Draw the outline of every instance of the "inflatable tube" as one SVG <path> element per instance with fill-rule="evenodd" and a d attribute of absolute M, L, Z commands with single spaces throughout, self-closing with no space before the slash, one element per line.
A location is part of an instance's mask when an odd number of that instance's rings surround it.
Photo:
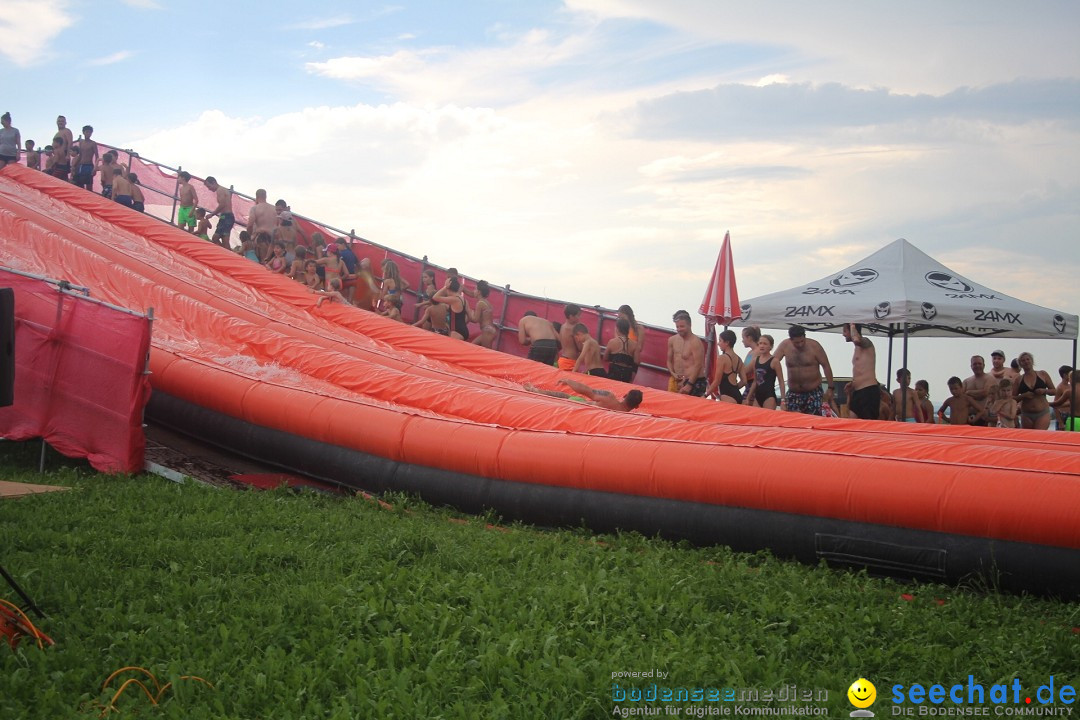
<path fill-rule="evenodd" d="M 424 495 L 466 508 L 478 507 L 459 478 L 473 478 L 501 498 L 499 487 L 530 487 L 529 497 L 557 504 L 566 493 L 601 493 L 607 506 L 652 507 L 677 502 L 681 510 L 755 518 L 762 524 L 725 522 L 726 534 L 701 533 L 701 540 L 748 549 L 767 547 L 804 559 L 874 556 L 876 551 L 852 550 L 858 539 L 903 545 L 909 531 L 964 539 L 973 557 L 941 575 L 952 579 L 993 565 L 1021 589 L 1075 588 L 1080 563 L 1068 562 L 1040 581 L 1031 547 L 1056 560 L 1080 547 L 1080 442 L 1075 434 L 813 418 L 704 401 L 648 389 L 639 412 L 624 414 L 526 392 L 523 383 L 550 388 L 566 373 L 520 358 L 451 340 L 332 302 L 318 308 L 315 297 L 299 284 L 175 228 L 34 171 L 11 165 L 0 172 L 0 262 L 20 270 L 60 278 L 92 288 L 95 297 L 142 312 L 153 306 L 155 321 L 151 367 L 154 392 L 264 432 L 263 449 L 276 449 L 277 432 L 341 451 L 345 457 L 390 468 L 386 488 L 407 489 L 418 468 L 443 479 L 424 488 Z M 669 530 L 647 520 L 655 511 L 643 511 L 631 527 L 646 534 Z M 322 478 L 320 460 L 300 468 L 302 454 L 282 466 Z M 815 529 L 825 521 L 859 529 L 856 534 Z M 621 393 L 628 386 L 590 377 L 589 384 Z M 793 524 L 816 528 L 794 537 L 782 528 Z M 598 529 L 610 528 L 599 511 L 589 514 Z M 1000 543 L 1010 543 L 1009 562 L 1027 566 L 1005 566 Z"/>

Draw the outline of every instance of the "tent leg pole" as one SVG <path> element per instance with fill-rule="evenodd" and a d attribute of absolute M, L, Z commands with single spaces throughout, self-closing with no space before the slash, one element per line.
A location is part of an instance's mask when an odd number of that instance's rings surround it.
<path fill-rule="evenodd" d="M 901 371 L 907 371 L 908 359 L 908 327 L 905 321 L 903 336 L 902 360 Z M 907 390 L 897 383 L 901 390 L 901 421 L 906 421 Z M 910 376 L 909 378 L 909 387 L 910 385 Z"/>
<path fill-rule="evenodd" d="M 41 449 L 39 461 L 39 474 L 44 474 L 46 457 L 47 444 L 46 440 L 42 437 L 41 445 Z"/>
<path fill-rule="evenodd" d="M 1078 399 L 1077 388 L 1078 384 L 1077 371 L 1077 348 L 1078 342 L 1075 338 L 1073 342 L 1072 371 L 1070 375 L 1071 390 L 1070 397 L 1069 418 L 1066 425 L 1066 430 L 1080 430 L 1075 419 L 1079 413 L 1077 403 Z"/>
<path fill-rule="evenodd" d="M 893 358 L 893 335 L 891 331 L 889 334 L 889 343 L 887 367 L 886 387 L 891 393 L 892 366 Z"/>

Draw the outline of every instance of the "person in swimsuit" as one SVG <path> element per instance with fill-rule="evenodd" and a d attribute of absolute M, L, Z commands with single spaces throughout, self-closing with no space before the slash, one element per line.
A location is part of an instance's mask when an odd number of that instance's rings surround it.
<path fill-rule="evenodd" d="M 565 321 L 558 329 L 560 349 L 558 357 L 558 365 L 559 369 L 573 372 L 581 350 L 574 338 L 574 328 L 580 322 L 581 308 L 575 304 L 567 304 L 564 308 Z"/>
<path fill-rule="evenodd" d="M 449 321 L 450 309 L 447 305 L 441 304 L 432 304 L 425 307 L 423 315 L 412 325 L 415 327 L 421 327 L 429 330 L 432 332 L 448 337 L 450 336 L 450 326 Z"/>
<path fill-rule="evenodd" d="M 341 280 L 347 273 L 347 269 L 344 263 L 338 255 L 336 244 L 331 243 L 326 249 L 326 256 L 316 261 L 324 270 L 325 283 L 328 288 L 333 279 Z"/>
<path fill-rule="evenodd" d="M 743 397 L 739 390 L 743 383 L 742 367 L 744 362 L 734 353 L 733 346 L 737 338 L 734 332 L 730 330 L 725 330 L 718 336 L 718 345 L 720 352 L 715 371 L 713 382 L 709 385 L 706 396 L 716 398 L 722 402 L 738 404 L 742 403 Z"/>
<path fill-rule="evenodd" d="M 529 347 L 528 359 L 550 366 L 555 364 L 558 351 L 558 345 L 557 334 L 551 321 L 538 317 L 534 311 L 528 310 L 519 322 L 518 331 L 518 338 L 521 345 Z"/>
<path fill-rule="evenodd" d="M 400 297 L 402 293 L 409 289 L 409 284 L 401 278 L 399 269 L 395 261 L 388 258 L 383 260 L 381 265 L 383 274 L 383 278 L 380 293 L 380 297 L 377 307 L 384 309 L 390 305 L 395 297 Z"/>
<path fill-rule="evenodd" d="M 875 349 L 871 341 L 862 335 L 862 326 L 858 323 L 844 323 L 843 334 L 845 340 L 855 345 L 852 363 L 853 367 L 853 379 L 850 385 L 852 389 L 848 397 L 849 412 L 859 419 L 878 420 L 881 414 L 879 383 L 876 377 L 876 356 Z M 908 413 L 912 409 L 909 404 Z"/>
<path fill-rule="evenodd" d="M 467 341 L 469 337 L 468 319 L 469 309 L 461 290 L 460 281 L 455 277 L 449 277 L 446 286 L 437 292 L 432 299 L 434 303 L 444 304 L 448 307 L 451 317 L 450 323 L 451 337 L 461 340 Z"/>
<path fill-rule="evenodd" d="M 113 198 L 115 202 L 130 208 L 133 206 L 133 202 L 130 181 L 125 177 L 123 168 L 119 167 L 113 167 L 111 184 L 113 188 Z"/>
<path fill-rule="evenodd" d="M 574 328 L 574 341 L 582 348 L 574 367 L 574 372 L 584 372 L 592 376 L 607 377 L 607 373 L 603 365 L 600 355 L 600 347 L 597 341 L 590 336 L 587 326 L 579 322 Z"/>
<path fill-rule="evenodd" d="M 209 213 L 208 217 L 219 216 L 219 220 L 215 228 L 212 241 L 220 244 L 224 247 L 231 249 L 230 234 L 235 222 L 232 205 L 232 191 L 221 186 L 213 176 L 208 176 L 204 181 L 204 185 L 214 194 L 217 202 L 214 212 Z"/>
<path fill-rule="evenodd" d="M 741 339 L 743 347 L 747 348 L 748 350 L 744 358 L 743 369 L 743 381 L 745 387 L 743 397 L 743 402 L 750 405 L 750 387 L 754 380 L 754 360 L 758 355 L 758 346 L 761 336 L 761 332 L 759 326 L 747 326 L 741 332 Z"/>
<path fill-rule="evenodd" d="M 0 117 L 0 154 L 0 169 L 8 164 L 17 162 L 21 151 L 22 143 L 20 132 L 17 128 L 12 127 L 10 113 L 6 112 Z"/>
<path fill-rule="evenodd" d="M 998 383 L 992 386 L 990 392 L 986 406 L 989 425 L 1004 428 L 1017 428 L 1018 405 L 1012 394 L 1013 390 L 1012 381 L 1003 377 Z"/>
<path fill-rule="evenodd" d="M 1068 421 L 1071 416 L 1072 400 L 1071 396 L 1072 374 L 1073 370 L 1070 366 L 1064 365 L 1059 367 L 1059 374 L 1062 380 L 1056 387 L 1054 400 L 1049 403 L 1056 415 L 1058 430 L 1065 430 L 1068 426 Z"/>
<path fill-rule="evenodd" d="M 922 406 L 915 391 L 910 388 L 911 373 L 905 368 L 899 368 L 896 373 L 896 379 L 899 387 L 893 391 L 892 404 L 895 420 L 899 422 L 917 423 L 922 422 L 921 410 Z M 973 406 L 977 405 L 965 391 L 969 401 Z M 979 415 L 983 408 L 977 408 L 974 414 Z M 986 424 L 984 419 L 982 425 Z"/>
<path fill-rule="evenodd" d="M 782 410 L 820 416 L 823 402 L 827 403 L 832 399 L 834 382 L 832 370 L 827 355 L 821 345 L 816 341 L 806 338 L 805 329 L 800 326 L 791 326 L 788 332 L 789 338 L 783 341 L 776 350 L 773 361 L 779 373 L 781 363 L 786 361 L 787 367 L 788 389 L 787 396 L 781 403 Z M 827 389 L 823 392 L 821 387 L 822 377 L 818 367 L 824 372 Z"/>
<path fill-rule="evenodd" d="M 778 406 L 776 394 L 776 385 L 779 381 L 781 402 L 785 397 L 786 391 L 782 368 L 773 363 L 772 350 L 774 346 L 774 338 L 768 334 L 759 336 L 757 355 L 751 360 L 751 384 L 747 391 L 745 403 L 770 410 L 775 410 Z"/>
<path fill-rule="evenodd" d="M 629 327 L 629 331 L 626 336 L 630 342 L 634 343 L 635 347 L 633 354 L 633 363 L 635 374 L 640 364 L 640 356 L 645 343 L 645 328 L 637 323 L 634 312 L 631 306 L 625 304 L 618 307 L 618 317 L 627 320 Z"/>
<path fill-rule="evenodd" d="M 1046 397 L 1055 393 L 1055 387 L 1049 375 L 1044 371 L 1035 371 L 1033 355 L 1027 351 L 1018 355 L 1018 363 L 1022 373 L 1014 385 L 1014 398 L 1020 402 L 1020 415 L 1023 428 L 1045 430 L 1049 428 L 1051 417 L 1051 411 Z"/>
<path fill-rule="evenodd" d="M 51 147 L 52 152 L 47 163 L 47 172 L 57 178 L 66 181 L 69 179 L 71 165 L 70 164 L 68 152 L 69 147 L 65 142 L 64 138 L 59 135 L 53 137 L 51 146 L 47 146 L 46 151 Z"/>
<path fill-rule="evenodd" d="M 922 422 L 933 424 L 935 421 L 935 416 L 933 404 L 929 397 L 929 388 L 928 381 L 924 380 L 918 380 L 915 386 L 922 417 Z"/>
<path fill-rule="evenodd" d="M 198 208 L 195 214 L 197 221 L 197 226 L 194 231 L 197 236 L 208 241 L 210 240 L 209 232 L 211 228 L 211 224 L 204 208 Z"/>
<path fill-rule="evenodd" d="M 969 414 L 973 404 L 964 392 L 962 381 L 955 376 L 949 379 L 947 384 L 951 394 L 943 403 L 937 412 L 940 422 L 947 422 L 952 425 L 969 425 Z M 948 410 L 948 417 L 945 416 Z"/>
<path fill-rule="evenodd" d="M 139 212 L 145 212 L 145 197 L 142 191 L 137 174 L 133 173 L 129 173 L 128 179 L 131 185 L 132 205 L 133 209 Z"/>
<path fill-rule="evenodd" d="M 638 348 L 637 343 L 629 338 L 631 328 L 629 320 L 621 315 L 616 321 L 616 336 L 607 344 L 606 353 L 609 364 L 607 376 L 611 379 L 627 383 L 632 382 L 637 368 L 634 358 Z"/>
<path fill-rule="evenodd" d="M 194 232 L 196 224 L 195 211 L 198 201 L 198 197 L 194 188 L 190 183 L 191 176 L 187 171 L 181 171 L 178 175 L 179 180 L 178 199 L 177 226 L 188 232 Z"/>
<path fill-rule="evenodd" d="M 568 386 L 575 393 L 573 395 L 564 392 L 544 390 L 527 383 L 523 385 L 526 390 L 564 399 L 572 399 L 575 395 L 588 401 L 594 405 L 606 409 L 622 412 L 630 412 L 639 406 L 643 399 L 642 391 L 636 389 L 630 390 L 620 399 L 608 390 L 595 389 L 574 380 L 566 378 L 560 378 L 556 383 Z"/>
<path fill-rule="evenodd" d="M 76 169 L 73 179 L 74 184 L 89 191 L 93 191 L 93 181 L 99 148 L 97 143 L 91 139 L 93 132 L 93 127 L 88 125 L 83 127 L 83 136 L 76 146 L 78 153 Z M 105 178 L 103 175 L 102 180 L 103 185 L 112 182 L 113 177 Z"/>
<path fill-rule="evenodd" d="M 498 333 L 498 329 L 493 321 L 493 308 L 488 299 L 490 292 L 490 287 L 486 280 L 482 280 L 477 283 L 477 291 L 478 299 L 473 312 L 473 320 L 481 326 L 480 334 L 471 342 L 484 347 L 492 348 Z"/>
<path fill-rule="evenodd" d="M 668 391 L 699 397 L 704 397 L 708 388 L 708 384 L 705 375 L 705 364 L 704 360 L 705 346 L 703 341 L 691 332 L 691 317 L 687 311 L 679 310 L 672 316 L 677 332 L 668 339 L 667 348 L 667 366 L 669 376 Z"/>
<path fill-rule="evenodd" d="M 31 139 L 27 139 L 25 142 L 25 149 L 24 156 L 27 168 L 41 171 L 41 153 L 35 149 L 35 141 Z"/>
<path fill-rule="evenodd" d="M 275 242 L 272 247 L 273 256 L 263 265 L 272 272 L 280 274 L 284 274 L 288 268 L 288 264 L 285 255 L 285 246 L 279 242 Z"/>

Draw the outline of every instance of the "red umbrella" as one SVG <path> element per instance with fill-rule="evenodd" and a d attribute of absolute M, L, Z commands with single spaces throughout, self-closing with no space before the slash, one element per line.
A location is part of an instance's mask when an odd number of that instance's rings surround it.
<path fill-rule="evenodd" d="M 711 377 L 711 368 L 714 354 L 711 350 L 715 342 L 715 326 L 720 323 L 725 325 L 742 316 L 736 283 L 730 243 L 730 233 L 727 231 L 703 300 L 698 312 L 706 317 L 705 331 L 710 347 L 706 364 L 707 376 Z"/>

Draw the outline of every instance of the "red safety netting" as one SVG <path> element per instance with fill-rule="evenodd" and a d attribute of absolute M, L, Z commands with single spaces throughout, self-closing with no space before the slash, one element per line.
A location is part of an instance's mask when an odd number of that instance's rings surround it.
<path fill-rule="evenodd" d="M 150 323 L 147 317 L 123 311 L 58 288 L 56 284 L 0 269 L 0 286 L 13 288 L 15 296 L 15 372 L 14 405 L 0 409 L 0 435 L 18 441 L 41 437 L 66 456 L 86 457 L 94 468 L 106 472 L 137 472 L 143 469 L 145 441 L 142 425 L 142 411 L 149 397 L 150 385 L 145 370 L 150 344 Z"/>

